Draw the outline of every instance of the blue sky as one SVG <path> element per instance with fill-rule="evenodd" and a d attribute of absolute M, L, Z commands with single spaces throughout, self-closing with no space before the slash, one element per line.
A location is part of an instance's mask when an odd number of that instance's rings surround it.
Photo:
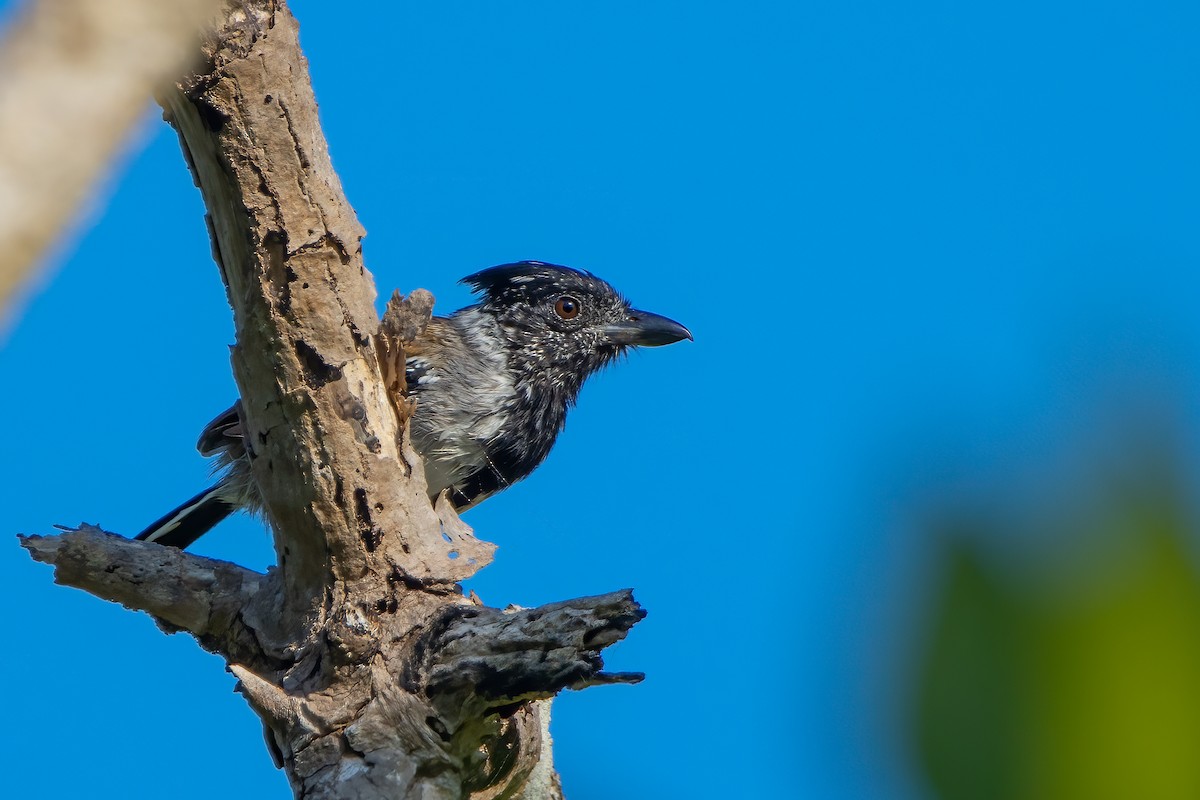
<path fill-rule="evenodd" d="M 551 458 L 532 478 L 466 515 L 480 537 L 500 544 L 497 562 L 469 583 L 491 605 L 529 605 L 632 586 L 651 615 L 607 655 L 610 668 L 648 672 L 645 684 L 568 694 L 555 705 L 556 760 L 571 800 L 678 797 L 925 798 L 899 726 L 911 610 L 921 600 L 927 543 L 905 529 L 906 510 L 928 496 L 1018 472 L 1027 476 L 1079 440 L 1105 442 L 1114 411 L 1131 403 L 1178 418 L 1187 443 L 1200 444 L 1198 290 L 1200 12 L 1189 3 L 943 3 L 483 2 L 375 4 L 349 14 L 330 3 L 295 2 L 334 163 L 368 233 L 364 254 L 382 292 L 428 287 L 445 313 L 471 301 L 456 279 L 487 265 L 531 257 L 590 269 L 617 286 L 638 305 L 688 324 L 697 341 L 635 355 L 590 383 Z M 150 109 L 127 155 L 37 287 L 0 352 L 7 447 L 2 530 L 32 533 L 83 520 L 129 534 L 205 484 L 207 467 L 193 449 L 197 431 L 236 396 L 227 359 L 233 331 L 194 189 L 171 132 Z M 147 619 L 58 586 L 10 542 L 0 603 L 19 609 L 3 674 L 11 691 L 4 774 L 46 796 L 287 797 L 252 717 L 219 663 L 183 636 L 163 637 Z M 269 539 L 254 521 L 236 519 L 202 541 L 197 551 L 261 568 L 271 559 Z"/>

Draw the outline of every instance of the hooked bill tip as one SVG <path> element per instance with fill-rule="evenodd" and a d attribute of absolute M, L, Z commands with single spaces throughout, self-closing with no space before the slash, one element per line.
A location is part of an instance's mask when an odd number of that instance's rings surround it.
<path fill-rule="evenodd" d="M 607 326 L 605 330 L 611 341 L 616 344 L 638 346 L 662 346 L 686 339 L 694 341 L 693 335 L 686 327 L 675 321 L 663 316 L 638 310 L 632 310 L 627 321 Z"/>

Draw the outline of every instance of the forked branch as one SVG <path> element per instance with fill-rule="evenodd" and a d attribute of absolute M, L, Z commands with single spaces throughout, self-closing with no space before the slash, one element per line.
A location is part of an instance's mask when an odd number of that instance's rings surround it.
<path fill-rule="evenodd" d="M 410 401 L 403 397 L 404 345 L 428 322 L 433 299 L 426 291 L 393 297 L 382 323 L 374 310 L 375 288 L 360 254 L 362 232 L 330 163 L 293 17 L 279 0 L 228 3 L 222 27 L 205 37 L 203 67 L 161 100 L 206 203 L 214 251 L 233 311 L 237 338 L 232 357 L 251 465 L 274 535 L 278 566 L 265 575 L 156 545 L 129 541 L 88 526 L 59 536 L 22 538 L 34 558 L 55 565 L 57 581 L 152 614 L 169 630 L 185 630 L 226 659 L 251 707 L 262 718 L 276 760 L 287 772 L 297 798 L 560 798 L 550 759 L 546 700 L 562 689 L 640 680 L 640 674 L 605 674 L 600 654 L 645 615 L 628 591 L 505 613 L 464 599 L 459 582 L 490 562 L 494 547 L 477 539 L 443 498 L 431 505 L 418 458 L 407 438 Z"/>

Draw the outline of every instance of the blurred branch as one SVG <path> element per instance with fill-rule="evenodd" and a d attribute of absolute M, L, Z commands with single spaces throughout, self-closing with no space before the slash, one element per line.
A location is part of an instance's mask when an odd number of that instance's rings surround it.
<path fill-rule="evenodd" d="M 114 153 L 146 106 L 150 93 L 174 77 L 195 57 L 198 33 L 219 8 L 219 0 L 39 0 L 26 5 L 8 27 L 0 44 L 0 205 L 0 311 L 25 280 L 52 242 L 59 238 L 94 182 L 111 163 Z"/>

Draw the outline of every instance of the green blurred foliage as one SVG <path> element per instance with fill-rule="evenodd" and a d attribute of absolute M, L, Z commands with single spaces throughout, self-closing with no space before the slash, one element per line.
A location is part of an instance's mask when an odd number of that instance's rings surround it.
<path fill-rule="evenodd" d="M 1061 546 L 1012 558 L 1013 544 L 1031 539 L 991 528 L 981 537 L 980 525 L 960 524 L 944 537 L 943 566 L 931 616 L 929 645 L 920 655 L 914 720 L 919 763 L 935 796 L 952 800 L 1146 800 L 1200 799 L 1200 581 L 1189 546 L 1187 515 L 1177 499 L 1120 491 L 1100 494 L 1092 509 L 1047 531 Z"/>

